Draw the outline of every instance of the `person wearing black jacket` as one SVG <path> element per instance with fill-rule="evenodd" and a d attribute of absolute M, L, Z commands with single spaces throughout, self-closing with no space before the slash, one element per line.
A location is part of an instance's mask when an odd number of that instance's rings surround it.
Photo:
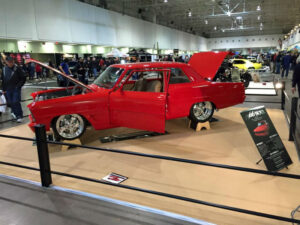
<path fill-rule="evenodd" d="M 297 63 L 294 69 L 293 77 L 292 82 L 292 91 L 293 95 L 296 89 L 296 85 L 297 85 L 298 93 L 300 98 L 300 55 L 297 60 Z"/>
<path fill-rule="evenodd" d="M 22 108 L 21 105 L 21 89 L 23 85 L 24 85 L 26 81 L 26 77 L 21 67 L 17 66 L 14 62 L 14 59 L 11 57 L 6 57 L 8 58 L 4 59 L 7 65 L 3 68 L 1 79 L 2 79 L 2 86 L 3 90 L 6 95 L 7 101 L 10 106 L 12 111 L 12 115 L 19 123 L 22 122 L 23 114 Z"/>
<path fill-rule="evenodd" d="M 78 63 L 77 64 L 77 72 L 79 76 L 78 78 L 80 82 L 85 83 L 83 84 L 88 84 L 88 78 L 86 76 L 86 68 L 87 70 L 86 66 L 87 67 L 83 60 L 83 58 L 80 58 Z"/>

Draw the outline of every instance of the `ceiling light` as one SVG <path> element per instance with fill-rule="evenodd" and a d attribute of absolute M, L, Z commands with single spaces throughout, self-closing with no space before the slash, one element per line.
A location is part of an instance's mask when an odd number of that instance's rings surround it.
<path fill-rule="evenodd" d="M 228 16 L 231 16 L 231 12 L 229 10 L 227 13 Z"/>
<path fill-rule="evenodd" d="M 189 9 L 188 14 L 189 17 L 193 16 L 192 15 L 191 9 Z"/>
<path fill-rule="evenodd" d="M 260 11 L 261 10 L 261 6 L 259 4 L 257 7 L 257 11 Z"/>
<path fill-rule="evenodd" d="M 217 30 L 217 26 L 216 27 L 215 25 L 214 30 Z"/>
<path fill-rule="evenodd" d="M 260 27 L 260 31 L 261 30 L 264 28 Z"/>
<path fill-rule="evenodd" d="M 263 23 L 260 23 L 260 27 L 264 26 L 263 25 Z"/>
<path fill-rule="evenodd" d="M 169 0 L 164 0 L 164 3 L 167 3 L 168 1 Z"/>
<path fill-rule="evenodd" d="M 242 16 L 240 16 L 236 17 L 237 20 L 241 20 L 242 18 Z"/>
<path fill-rule="evenodd" d="M 260 14 L 257 18 L 259 21 L 261 18 Z"/>
<path fill-rule="evenodd" d="M 224 28 L 223 30 L 222 28 L 222 32 L 225 32 Z"/>
<path fill-rule="evenodd" d="M 208 24 L 208 20 L 206 18 L 205 23 L 206 24 Z"/>

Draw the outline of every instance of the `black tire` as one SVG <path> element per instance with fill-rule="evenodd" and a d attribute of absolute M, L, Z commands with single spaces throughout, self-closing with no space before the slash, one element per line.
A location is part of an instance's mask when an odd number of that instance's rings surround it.
<path fill-rule="evenodd" d="M 241 80 L 244 84 L 244 86 L 246 89 L 249 85 L 250 81 L 252 81 L 252 77 L 250 73 L 247 72 L 243 74 L 242 73 Z"/>
<path fill-rule="evenodd" d="M 191 107 L 190 111 L 190 115 L 189 117 L 192 121 L 197 122 L 203 123 L 210 120 L 212 117 L 214 113 L 214 107 L 213 103 L 209 102 L 210 101 L 207 101 L 203 102 L 196 103 Z M 201 112 L 202 110 L 202 114 Z"/>
<path fill-rule="evenodd" d="M 87 125 L 86 121 L 81 115 L 75 114 L 71 114 L 69 115 L 63 115 L 58 117 L 53 120 L 52 127 L 54 133 L 55 139 L 72 140 L 79 138 L 83 135 L 86 129 Z M 73 122 L 72 123 L 72 124 L 69 123 Z"/>

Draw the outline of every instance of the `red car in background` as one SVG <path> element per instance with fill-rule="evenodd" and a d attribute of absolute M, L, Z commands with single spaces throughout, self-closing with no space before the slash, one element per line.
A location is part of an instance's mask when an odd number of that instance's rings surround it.
<path fill-rule="evenodd" d="M 193 54 L 189 64 L 170 62 L 163 62 L 124 64 L 113 65 L 109 67 L 90 85 L 85 85 L 53 68 L 32 59 L 26 62 L 34 62 L 46 67 L 66 77 L 76 84 L 74 87 L 53 89 L 36 92 L 32 94 L 34 101 L 28 107 L 31 113 L 29 126 L 33 129 L 35 124 L 45 124 L 47 130 L 53 130 L 57 138 L 67 139 L 71 140 L 80 137 L 84 132 L 87 126 L 91 125 L 95 130 L 119 127 L 124 127 L 164 133 L 166 120 L 189 116 L 193 120 L 197 122 L 204 122 L 209 120 L 213 115 L 215 109 L 221 109 L 242 103 L 245 98 L 244 85 L 240 83 L 224 82 L 224 83 L 212 81 L 228 52 L 217 53 L 211 52 Z"/>

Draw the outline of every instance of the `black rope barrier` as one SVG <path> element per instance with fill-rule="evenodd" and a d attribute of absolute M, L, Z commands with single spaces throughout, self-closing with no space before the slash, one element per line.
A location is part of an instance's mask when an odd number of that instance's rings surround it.
<path fill-rule="evenodd" d="M 23 165 L 11 163 L 2 161 L 0 161 L 0 165 L 1 164 L 9 166 L 17 167 L 30 170 L 39 171 L 40 171 L 40 169 L 33 167 L 31 167 Z"/>
<path fill-rule="evenodd" d="M 295 223 L 300 223 L 300 220 L 279 216 L 276 215 L 263 213 L 255 211 L 228 206 L 209 202 L 201 200 L 185 197 L 172 194 L 145 189 L 127 185 L 109 183 L 107 182 L 91 178 L 84 177 L 77 175 L 69 174 L 61 172 L 53 171 L 50 172 L 53 174 L 78 179 L 103 184 L 126 189 L 133 190 L 145 193 L 157 195 L 161 196 L 175 199 L 194 203 L 208 206 L 222 209 L 241 213 L 246 214 L 262 217 L 276 220 Z"/>
<path fill-rule="evenodd" d="M 83 148 L 92 150 L 123 154 L 132 155 L 150 158 L 160 159 L 179 162 L 193 164 L 207 166 L 226 169 L 235 170 L 245 172 L 257 173 L 260 174 L 276 176 L 295 179 L 300 179 L 300 175 L 283 173 L 277 172 L 268 171 L 256 169 L 242 167 L 226 165 L 224 164 L 219 164 L 201 161 L 179 158 L 169 156 L 165 156 L 150 154 L 135 152 L 123 150 L 104 148 L 94 147 L 75 144 L 65 143 L 53 141 L 46 141 L 51 144 L 52 144 L 69 146 Z"/>
<path fill-rule="evenodd" d="M 15 139 L 29 141 L 34 141 L 37 139 L 24 137 L 16 136 L 8 135 L 0 134 L 0 137 L 4 138 Z"/>

